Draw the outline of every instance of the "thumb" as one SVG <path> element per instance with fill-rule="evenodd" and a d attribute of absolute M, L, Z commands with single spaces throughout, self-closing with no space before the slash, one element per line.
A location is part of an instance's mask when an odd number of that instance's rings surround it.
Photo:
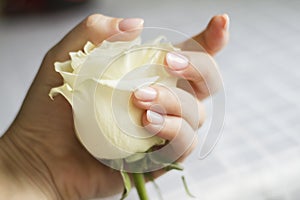
<path fill-rule="evenodd" d="M 227 14 L 222 14 L 224 15 L 218 15 L 213 17 L 210 21 L 206 29 L 201 33 L 193 37 L 193 39 L 197 41 L 200 45 L 202 45 L 207 52 L 212 55 L 216 54 L 219 51 L 225 46 L 228 41 L 229 35 L 228 29 L 229 27 L 229 18 Z"/>
<path fill-rule="evenodd" d="M 205 51 L 212 55 L 216 54 L 219 51 L 227 44 L 229 38 L 229 34 L 228 30 L 229 26 L 229 18 L 227 14 L 222 14 L 224 15 L 219 15 L 215 16 L 212 18 L 204 31 L 190 39 L 180 44 L 179 47 L 186 51 L 199 51 L 199 46 L 195 45 L 195 41 L 203 47 Z"/>

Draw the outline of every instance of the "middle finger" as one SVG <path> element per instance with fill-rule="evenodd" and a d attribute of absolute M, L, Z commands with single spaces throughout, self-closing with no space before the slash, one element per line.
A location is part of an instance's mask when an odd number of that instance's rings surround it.
<path fill-rule="evenodd" d="M 134 93 L 133 102 L 136 107 L 146 110 L 150 110 L 166 115 L 171 115 L 184 118 L 194 129 L 200 128 L 199 127 L 203 122 L 205 118 L 204 113 L 204 107 L 201 102 L 192 95 L 185 91 L 181 89 L 173 87 L 174 88 L 168 88 L 164 86 L 160 85 L 155 85 L 139 89 Z"/>

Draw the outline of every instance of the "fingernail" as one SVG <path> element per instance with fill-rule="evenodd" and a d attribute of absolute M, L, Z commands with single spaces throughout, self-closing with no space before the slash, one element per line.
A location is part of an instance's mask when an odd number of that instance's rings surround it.
<path fill-rule="evenodd" d="M 150 87 L 144 87 L 139 89 L 134 92 L 134 96 L 138 99 L 144 101 L 151 101 L 155 99 L 157 95 L 157 94 L 156 90 Z"/>
<path fill-rule="evenodd" d="M 229 16 L 227 15 L 229 14 L 224 14 L 222 15 L 224 22 L 223 28 L 226 30 L 229 30 L 230 20 Z"/>
<path fill-rule="evenodd" d="M 147 114 L 147 119 L 150 123 L 155 124 L 163 124 L 164 120 L 163 116 L 153 111 L 149 110 L 147 110 L 146 116 Z"/>
<path fill-rule="evenodd" d="M 130 18 L 126 19 L 123 19 L 123 20 L 119 22 L 119 29 L 122 31 L 126 31 L 138 28 L 142 26 L 144 22 L 144 20 L 139 18 Z"/>
<path fill-rule="evenodd" d="M 168 53 L 166 57 L 167 62 L 170 67 L 175 70 L 180 70 L 184 69 L 188 67 L 188 64 L 189 62 L 187 58 L 181 55 L 172 53 Z"/>

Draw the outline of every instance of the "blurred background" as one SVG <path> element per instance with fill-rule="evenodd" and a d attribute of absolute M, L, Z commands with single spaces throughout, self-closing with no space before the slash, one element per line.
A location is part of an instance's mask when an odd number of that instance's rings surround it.
<path fill-rule="evenodd" d="M 223 76 L 227 98 L 226 118 L 222 137 L 212 154 L 203 160 L 199 160 L 197 149 L 186 162 L 184 173 L 192 193 L 202 200 L 233 200 L 237 199 L 250 200 L 300 200 L 300 194 L 300 50 L 300 0 L 277 0 L 253 1 L 229 0 L 225 1 L 193 0 L 180 1 L 168 0 L 161 1 L 157 0 L 148 1 L 132 0 L 115 1 L 111 0 L 80 0 L 74 1 L 54 0 L 0 0 L 1 15 L 0 20 L 0 92 L 1 96 L 0 111 L 0 134 L 5 131 L 14 118 L 47 50 L 57 42 L 73 27 L 89 14 L 98 13 L 118 17 L 140 17 L 145 19 L 145 26 L 156 26 L 174 29 L 191 36 L 202 30 L 213 15 L 228 13 L 231 19 L 230 28 L 231 36 L 229 44 L 216 58 Z M 165 199 L 189 199 L 184 191 L 180 178 L 181 172 L 171 172 L 157 180 Z M 153 200 L 159 198 L 152 185 L 148 183 L 148 188 Z M 137 199 L 135 192 L 131 192 L 129 199 Z M 108 199 L 119 199 L 119 195 Z"/>

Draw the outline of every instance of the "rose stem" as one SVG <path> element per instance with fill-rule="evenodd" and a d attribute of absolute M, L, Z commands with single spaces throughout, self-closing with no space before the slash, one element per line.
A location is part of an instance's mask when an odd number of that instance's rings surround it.
<path fill-rule="evenodd" d="M 137 191 L 140 198 L 140 200 L 149 200 L 145 185 L 145 181 L 144 174 L 142 173 L 132 173 L 134 183 Z"/>

